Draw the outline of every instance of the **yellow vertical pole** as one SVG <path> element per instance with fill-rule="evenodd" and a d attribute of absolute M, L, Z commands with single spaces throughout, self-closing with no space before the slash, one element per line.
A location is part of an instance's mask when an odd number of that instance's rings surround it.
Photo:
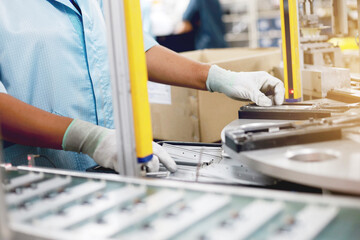
<path fill-rule="evenodd" d="M 147 81 L 148 80 L 146 63 L 144 47 L 142 25 L 140 4 L 140 0 L 124 0 L 124 5 L 126 29 L 127 36 L 129 69 L 131 86 L 132 103 L 133 107 L 134 125 L 137 157 L 139 163 L 144 163 L 150 161 L 152 158 L 152 130 L 150 108 L 148 100 Z"/>
<path fill-rule="evenodd" d="M 281 18 L 282 30 L 282 46 L 284 69 L 284 83 L 286 91 L 285 94 L 285 101 L 290 102 L 296 102 L 301 101 L 302 97 L 301 76 L 301 69 L 299 39 L 299 32 L 298 9 L 298 4 L 297 0 L 281 0 L 280 3 Z"/>

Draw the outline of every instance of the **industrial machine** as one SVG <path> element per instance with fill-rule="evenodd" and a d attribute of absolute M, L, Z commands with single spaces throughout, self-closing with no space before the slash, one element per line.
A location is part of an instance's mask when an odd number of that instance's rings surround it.
<path fill-rule="evenodd" d="M 331 191 L 359 195 L 360 183 L 359 156 L 360 152 L 358 151 L 359 141 L 358 135 L 360 123 L 358 114 L 358 110 L 349 110 L 346 114 L 342 114 L 327 118 L 311 119 L 306 121 L 261 119 L 242 119 L 236 120 L 228 125 L 224 130 L 225 137 L 223 147 L 226 153 L 230 155 L 234 162 L 245 164 L 249 167 L 266 175 L 273 177 L 316 187 Z"/>
<path fill-rule="evenodd" d="M 356 89 L 350 89 L 351 84 L 350 73 L 348 69 L 342 69 L 340 48 L 326 41 L 328 37 L 320 33 L 326 26 L 321 25 L 315 11 L 315 0 L 301 0 L 297 1 L 285 0 L 281 2 L 282 31 L 283 37 L 282 46 L 284 67 L 277 72 L 283 74 L 286 91 L 286 101 L 290 103 L 281 106 L 261 107 L 250 105 L 242 107 L 239 111 L 239 119 L 229 124 L 223 131 L 223 148 L 230 156 L 234 164 L 244 164 L 254 170 L 277 179 L 281 179 L 320 188 L 326 191 L 359 195 L 360 191 L 359 143 L 359 120 L 358 99 L 356 95 Z M 347 35 L 347 18 L 346 1 L 332 0 L 332 30 L 335 35 Z M 322 99 L 308 102 L 294 103 L 300 101 L 304 95 L 318 98 L 322 98 L 328 95 L 337 100 Z"/>
<path fill-rule="evenodd" d="M 319 18 L 316 14 L 316 0 L 282 0 L 280 6 L 282 25 L 282 38 L 283 66 L 275 69 L 275 72 L 278 77 L 284 80 L 286 91 L 286 102 L 298 102 L 302 100 L 303 96 L 319 98 L 324 98 L 330 90 L 337 88 L 350 88 L 351 85 L 350 70 L 343 68 L 341 48 L 328 41 L 329 37 L 321 32 L 323 30 L 331 27 L 332 31 L 335 36 L 345 36 L 348 32 L 348 25 L 346 0 L 332 0 L 332 26 L 325 26 L 319 22 Z"/>

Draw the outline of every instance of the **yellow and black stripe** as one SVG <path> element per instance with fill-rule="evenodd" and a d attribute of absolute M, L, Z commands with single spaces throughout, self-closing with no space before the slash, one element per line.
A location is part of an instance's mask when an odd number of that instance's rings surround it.
<path fill-rule="evenodd" d="M 281 0 L 280 3 L 281 16 L 282 30 L 282 45 L 284 68 L 284 83 L 286 91 L 285 94 L 285 101 L 290 102 L 296 102 L 301 101 L 302 97 L 301 78 L 301 71 L 299 45 L 299 26 L 298 15 L 297 0 Z"/>

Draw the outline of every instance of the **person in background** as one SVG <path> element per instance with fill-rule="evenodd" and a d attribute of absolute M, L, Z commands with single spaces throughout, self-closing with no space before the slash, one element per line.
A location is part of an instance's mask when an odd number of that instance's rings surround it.
<path fill-rule="evenodd" d="M 118 170 L 112 99 L 105 25 L 101 0 L 0 0 L 0 113 L 1 137 L 5 142 L 4 146 L 5 160 L 15 165 L 26 164 L 26 154 L 37 154 L 48 157 L 56 168 L 84 171 L 97 163 L 101 166 Z M 222 93 L 234 99 L 249 99 L 262 106 L 269 106 L 283 103 L 285 90 L 282 82 L 265 72 L 231 72 L 214 65 L 203 64 L 183 57 L 157 44 L 152 38 L 145 34 L 144 41 L 149 79 L 156 82 Z M 172 172 L 176 171 L 176 164 L 160 145 L 153 143 L 154 158 L 148 164 L 148 171 L 159 171 L 159 160 Z M 50 166 L 43 158 L 39 165 Z M 202 5 L 209 0 L 201 1 Z"/>
<path fill-rule="evenodd" d="M 153 38 L 151 29 L 152 27 L 150 18 L 151 12 L 151 0 L 140 0 L 140 4 L 141 8 L 143 31 L 152 36 Z"/>
<path fill-rule="evenodd" d="M 183 16 L 183 21 L 180 23 L 175 32 L 177 34 L 181 34 L 193 31 L 195 32 L 195 49 L 216 48 L 224 48 L 228 46 L 224 38 L 225 32 L 225 28 L 224 24 L 222 20 L 222 9 L 219 0 L 190 0 L 189 4 Z"/>

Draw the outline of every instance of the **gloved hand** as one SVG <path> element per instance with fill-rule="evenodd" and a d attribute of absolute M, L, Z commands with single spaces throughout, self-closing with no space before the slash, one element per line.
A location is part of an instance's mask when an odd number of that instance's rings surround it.
<path fill-rule="evenodd" d="M 104 167 L 114 169 L 119 173 L 116 154 L 117 154 L 116 143 L 115 130 L 102 127 L 78 119 L 74 119 L 67 129 L 64 135 L 62 145 L 63 150 L 68 151 L 80 152 L 88 155 L 93 158 L 95 162 Z M 153 159 L 146 164 L 149 171 L 151 172 L 155 172 L 159 170 L 159 161 L 164 164 L 167 169 L 172 172 L 176 172 L 176 163 L 164 149 L 158 144 L 153 142 Z"/>
<path fill-rule="evenodd" d="M 171 157 L 163 148 L 163 147 L 158 144 L 154 142 L 152 142 L 153 152 L 153 157 L 152 161 L 148 162 L 146 165 L 150 173 L 151 172 L 155 172 L 159 171 L 159 162 L 160 162 L 171 172 L 175 172 L 177 169 L 176 163 L 175 162 Z"/>
<path fill-rule="evenodd" d="M 284 101 L 285 89 L 283 83 L 278 79 L 263 71 L 255 72 L 234 72 L 223 69 L 215 65 L 212 65 L 209 71 L 206 83 L 207 89 L 211 92 L 218 92 L 223 93 L 229 97 L 238 100 L 243 100 L 248 99 L 260 106 L 269 106 L 273 105 L 273 101 L 277 105 L 281 105 Z"/>

